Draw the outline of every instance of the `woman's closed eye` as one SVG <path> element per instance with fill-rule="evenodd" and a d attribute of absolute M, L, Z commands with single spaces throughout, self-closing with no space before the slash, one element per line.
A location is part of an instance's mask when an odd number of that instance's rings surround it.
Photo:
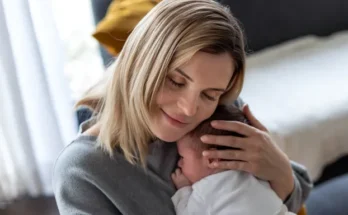
<path fill-rule="evenodd" d="M 215 101 L 219 98 L 217 98 L 213 96 L 208 95 L 207 93 L 203 93 L 203 96 L 209 100 L 211 101 Z"/>
<path fill-rule="evenodd" d="M 217 93 L 213 93 L 214 95 L 210 95 L 210 94 L 206 92 L 202 92 L 202 94 L 201 94 L 204 99 L 208 99 L 210 101 L 217 101 L 219 99 L 220 95 L 221 94 L 215 95 L 215 94 Z M 179 82 L 170 77 L 167 77 L 169 81 L 169 82 L 173 87 L 177 88 L 181 88 L 185 87 L 185 83 Z"/>
<path fill-rule="evenodd" d="M 185 85 L 184 83 L 180 83 L 173 80 L 173 79 L 168 77 L 169 80 L 172 85 L 179 88 L 186 86 Z"/>
<path fill-rule="evenodd" d="M 211 101 L 215 101 L 219 100 L 220 96 L 224 93 L 220 91 L 210 90 L 209 90 L 207 91 L 202 93 L 204 97 Z"/>

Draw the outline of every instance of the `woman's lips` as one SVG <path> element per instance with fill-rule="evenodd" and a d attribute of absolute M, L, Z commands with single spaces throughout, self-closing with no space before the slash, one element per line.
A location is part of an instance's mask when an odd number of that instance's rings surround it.
<path fill-rule="evenodd" d="M 185 127 L 188 123 L 183 122 L 177 119 L 172 117 L 164 111 L 162 110 L 160 110 L 164 113 L 163 114 L 168 122 L 172 125 L 176 127 L 180 127 L 179 128 Z"/>

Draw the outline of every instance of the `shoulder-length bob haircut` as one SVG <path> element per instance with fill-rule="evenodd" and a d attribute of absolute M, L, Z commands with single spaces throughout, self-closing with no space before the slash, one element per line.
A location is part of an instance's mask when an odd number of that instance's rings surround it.
<path fill-rule="evenodd" d="M 245 62 L 244 39 L 242 31 L 238 22 L 226 7 L 213 0 L 163 0 L 152 9 L 137 25 L 128 38 L 117 59 L 111 67 L 111 74 L 106 79 L 90 89 L 76 105 L 89 105 L 98 115 L 97 121 L 100 125 L 100 132 L 98 137 L 100 146 L 112 156 L 115 149 L 120 149 L 127 160 L 133 164 L 138 163 L 145 165 L 149 141 L 154 138 L 149 128 L 149 120 L 154 103 L 155 96 L 163 85 L 168 72 L 184 64 L 196 53 L 201 51 L 213 54 L 229 53 L 234 61 L 235 68 L 228 89 L 220 99 L 219 104 L 230 103 L 237 98 L 241 90 L 244 78 Z"/>

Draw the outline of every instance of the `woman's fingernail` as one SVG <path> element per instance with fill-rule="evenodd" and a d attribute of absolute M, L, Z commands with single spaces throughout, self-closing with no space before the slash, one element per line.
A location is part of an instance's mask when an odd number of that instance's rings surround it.
<path fill-rule="evenodd" d="M 208 156 L 209 154 L 209 152 L 205 151 L 204 150 L 202 154 L 204 155 L 202 156 Z"/>
<path fill-rule="evenodd" d="M 218 122 L 216 121 L 212 121 L 211 124 L 213 126 L 217 126 L 218 124 Z"/>
<path fill-rule="evenodd" d="M 206 136 L 202 136 L 201 139 L 202 142 L 207 142 L 208 141 L 208 137 Z"/>
<path fill-rule="evenodd" d="M 213 164 L 213 167 L 217 167 L 218 165 L 217 161 L 216 163 L 215 161 Z"/>

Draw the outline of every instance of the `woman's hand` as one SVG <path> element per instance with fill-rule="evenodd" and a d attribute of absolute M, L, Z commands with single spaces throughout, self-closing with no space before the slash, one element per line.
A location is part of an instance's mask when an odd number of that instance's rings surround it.
<path fill-rule="evenodd" d="M 218 158 L 219 161 L 211 163 L 211 168 L 218 168 L 236 170 L 246 171 L 263 180 L 269 181 L 272 188 L 282 200 L 285 200 L 287 196 L 291 193 L 294 187 L 294 180 L 289 159 L 285 153 L 281 151 L 279 147 L 274 142 L 270 136 L 268 130 L 254 117 L 247 104 L 242 107 L 244 113 L 252 125 L 252 126 L 243 123 L 232 121 L 216 121 L 212 122 L 212 127 L 219 129 L 233 131 L 246 136 L 244 138 L 232 136 L 225 136 L 205 135 L 200 138 L 204 143 L 228 146 L 241 149 L 242 150 L 211 150 L 203 152 L 203 156 L 210 158 Z"/>

